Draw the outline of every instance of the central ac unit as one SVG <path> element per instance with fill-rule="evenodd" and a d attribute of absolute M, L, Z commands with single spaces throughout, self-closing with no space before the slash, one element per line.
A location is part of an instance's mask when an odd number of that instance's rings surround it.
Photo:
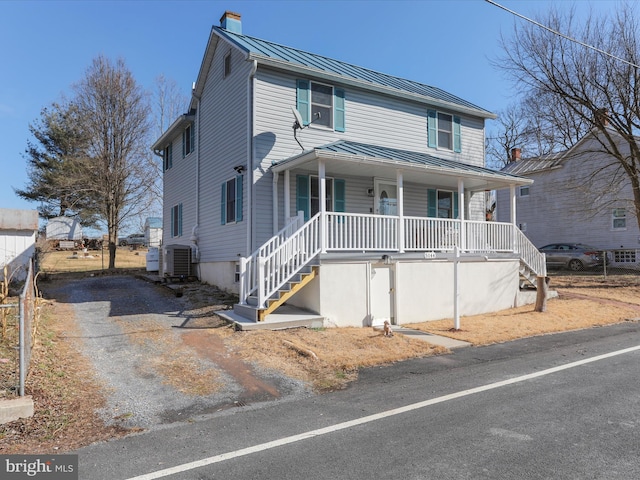
<path fill-rule="evenodd" d="M 182 245 L 164 245 L 163 260 L 163 270 L 165 276 L 174 277 L 187 277 L 192 275 L 192 269 L 191 250 L 190 246 Z"/>

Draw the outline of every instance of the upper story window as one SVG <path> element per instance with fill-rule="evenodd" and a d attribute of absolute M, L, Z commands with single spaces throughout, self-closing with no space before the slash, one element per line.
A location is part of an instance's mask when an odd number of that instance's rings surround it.
<path fill-rule="evenodd" d="M 304 125 L 312 124 L 341 132 L 345 131 L 345 91 L 336 87 L 307 80 L 297 80 L 297 109 L 301 115 Z"/>
<path fill-rule="evenodd" d="M 195 130 L 193 124 L 189 124 L 183 132 L 183 158 L 189 154 L 194 150 L 195 142 Z"/>
<path fill-rule="evenodd" d="M 530 192 L 530 187 L 528 186 L 521 186 L 519 190 L 520 196 L 521 197 L 529 196 Z"/>
<path fill-rule="evenodd" d="M 164 171 L 168 170 L 168 169 L 172 168 L 172 144 L 170 144 L 164 149 L 163 154 L 163 163 Z"/>
<path fill-rule="evenodd" d="M 451 150 L 455 152 L 461 152 L 461 122 L 460 117 L 455 116 L 434 110 L 428 110 L 428 147 L 433 148 Z"/>
<path fill-rule="evenodd" d="M 231 52 L 229 52 L 224 58 L 224 78 L 225 78 L 230 75 L 231 71 Z"/>
<path fill-rule="evenodd" d="M 626 229 L 626 209 L 622 208 L 617 208 L 612 210 L 612 230 L 622 230 Z"/>

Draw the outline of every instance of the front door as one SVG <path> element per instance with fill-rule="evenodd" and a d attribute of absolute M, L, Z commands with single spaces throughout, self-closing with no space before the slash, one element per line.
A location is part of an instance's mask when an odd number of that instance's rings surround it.
<path fill-rule="evenodd" d="M 394 313 L 394 273 L 391 265 L 371 265 L 370 294 L 370 313 L 373 325 L 382 325 L 386 319 L 391 324 L 395 324 Z"/>
<path fill-rule="evenodd" d="M 397 215 L 397 185 L 393 182 L 378 180 L 375 185 L 376 187 L 376 198 L 375 213 L 381 215 Z"/>

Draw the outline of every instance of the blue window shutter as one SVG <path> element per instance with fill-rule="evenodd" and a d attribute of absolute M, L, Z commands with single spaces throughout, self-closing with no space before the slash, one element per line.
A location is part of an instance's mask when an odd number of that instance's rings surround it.
<path fill-rule="evenodd" d="M 437 193 L 435 189 L 428 189 L 427 194 L 428 205 L 427 206 L 427 217 L 437 217 Z"/>
<path fill-rule="evenodd" d="M 226 182 L 223 182 L 221 186 L 221 225 L 225 225 L 226 223 Z"/>
<path fill-rule="evenodd" d="M 174 234 L 174 209 L 177 207 L 173 207 L 171 210 L 170 216 L 171 220 L 170 236 L 172 237 L 176 236 Z"/>
<path fill-rule="evenodd" d="M 345 212 L 346 201 L 345 200 L 346 195 L 345 194 L 345 180 L 339 179 L 334 179 L 334 212 Z"/>
<path fill-rule="evenodd" d="M 454 116 L 453 119 L 453 143 L 455 152 L 461 152 L 461 122 L 460 117 Z"/>
<path fill-rule="evenodd" d="M 183 159 L 186 155 L 186 130 L 183 130 L 182 135 L 182 157 Z"/>
<path fill-rule="evenodd" d="M 437 114 L 435 110 L 428 110 L 428 148 L 437 148 Z"/>
<path fill-rule="evenodd" d="M 310 102 L 310 88 L 309 81 L 305 80 L 297 80 L 297 109 L 301 116 L 303 121 L 304 125 L 308 125 L 310 122 L 311 113 Z"/>
<path fill-rule="evenodd" d="M 458 218 L 459 206 L 459 199 L 458 192 L 454 192 L 453 195 L 454 195 L 453 202 L 453 218 L 456 219 Z"/>
<path fill-rule="evenodd" d="M 242 221 L 243 217 L 243 175 L 237 175 L 236 178 L 236 222 Z"/>
<path fill-rule="evenodd" d="M 169 160 L 169 164 L 168 168 L 172 168 L 172 144 L 170 144 L 169 147 L 169 156 L 168 154 Z"/>
<path fill-rule="evenodd" d="M 192 153 L 195 149 L 195 125 L 196 124 L 192 123 L 190 129 L 190 147 Z"/>
<path fill-rule="evenodd" d="M 345 132 L 345 90 L 336 88 L 334 91 L 334 125 L 335 131 L 341 132 Z"/>
<path fill-rule="evenodd" d="M 182 236 L 182 213 L 183 207 L 182 203 L 178 205 L 178 236 Z"/>
<path fill-rule="evenodd" d="M 309 220 L 310 204 L 309 180 L 308 176 L 301 175 L 297 175 L 296 198 L 296 211 L 303 211 L 305 221 Z"/>

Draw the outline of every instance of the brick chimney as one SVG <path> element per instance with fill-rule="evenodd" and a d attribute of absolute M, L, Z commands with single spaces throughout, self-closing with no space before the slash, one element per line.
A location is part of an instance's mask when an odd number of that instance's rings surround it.
<path fill-rule="evenodd" d="M 234 33 L 242 34 L 242 30 L 241 15 L 230 11 L 226 11 L 220 19 L 220 26 L 224 29 Z"/>
<path fill-rule="evenodd" d="M 519 161 L 521 158 L 521 149 L 519 148 L 512 148 L 511 151 L 511 156 L 510 161 L 513 162 Z"/>

